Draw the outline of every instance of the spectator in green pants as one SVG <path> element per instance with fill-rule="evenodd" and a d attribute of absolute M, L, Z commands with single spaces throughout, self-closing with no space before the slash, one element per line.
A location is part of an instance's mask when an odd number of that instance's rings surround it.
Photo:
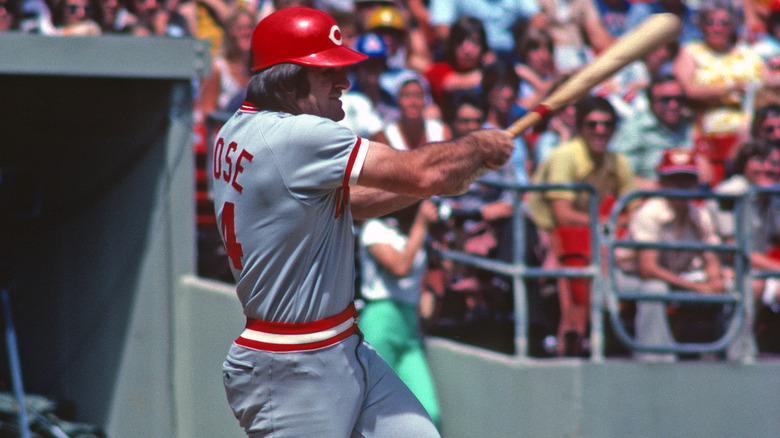
<path fill-rule="evenodd" d="M 438 210 L 430 200 L 420 203 L 380 218 L 368 220 L 362 225 L 360 235 L 361 293 L 366 303 L 360 313 L 359 326 L 365 338 L 388 363 L 424 406 L 436 425 L 440 425 L 440 412 L 434 384 L 422 346 L 418 321 L 418 304 L 423 276 L 427 265 L 426 255 L 423 247 L 430 223 L 438 219 Z"/>

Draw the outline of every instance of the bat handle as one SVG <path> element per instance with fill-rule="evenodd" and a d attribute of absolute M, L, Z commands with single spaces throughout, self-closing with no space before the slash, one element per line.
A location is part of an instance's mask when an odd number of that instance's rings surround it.
<path fill-rule="evenodd" d="M 529 128 L 534 126 L 543 120 L 543 116 L 537 111 L 530 111 L 507 128 L 507 131 L 511 133 L 513 137 L 517 137 L 521 135 Z"/>

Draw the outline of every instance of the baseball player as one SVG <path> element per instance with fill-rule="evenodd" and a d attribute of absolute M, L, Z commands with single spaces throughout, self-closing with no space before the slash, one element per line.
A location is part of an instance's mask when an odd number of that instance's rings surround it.
<path fill-rule="evenodd" d="M 482 169 L 502 166 L 512 153 L 511 133 L 501 130 L 482 130 L 450 141 L 431 144 L 407 153 L 359 137 L 335 121 L 345 116 L 339 98 L 349 85 L 345 67 L 363 60 L 365 56 L 342 45 L 341 31 L 330 15 L 316 9 L 292 7 L 271 14 L 257 25 L 252 35 L 252 74 L 243 106 L 227 122 L 214 139 L 213 172 L 216 216 L 237 284 L 237 293 L 247 319 L 246 328 L 231 346 L 222 370 L 229 405 L 249 437 L 433 437 L 439 434 L 420 403 L 358 332 L 354 304 L 353 218 L 377 217 L 430 196 L 462 192 Z"/>

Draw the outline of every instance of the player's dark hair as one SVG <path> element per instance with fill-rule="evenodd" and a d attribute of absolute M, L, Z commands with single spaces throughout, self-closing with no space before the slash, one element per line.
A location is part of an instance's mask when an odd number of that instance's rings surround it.
<path fill-rule="evenodd" d="M 587 116 L 589 114 L 595 111 L 605 112 L 609 114 L 614 122 L 617 123 L 618 119 L 617 113 L 611 103 L 606 99 L 602 97 L 593 95 L 589 95 L 579 100 L 575 105 L 575 125 L 577 130 L 581 131 L 583 126 L 584 120 Z"/>
<path fill-rule="evenodd" d="M 247 86 L 246 101 L 260 109 L 272 111 L 280 111 L 295 114 L 301 113 L 295 106 L 292 100 L 306 96 L 311 91 L 305 67 L 296 64 L 282 63 L 261 70 L 253 74 Z"/>

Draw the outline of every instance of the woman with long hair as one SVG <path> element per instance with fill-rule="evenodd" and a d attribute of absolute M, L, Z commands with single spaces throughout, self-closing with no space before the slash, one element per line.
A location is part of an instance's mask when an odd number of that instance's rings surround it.
<path fill-rule="evenodd" d="M 471 89 L 478 89 L 482 78 L 482 67 L 492 54 L 488 48 L 485 30 L 481 21 L 473 17 L 463 16 L 451 26 L 444 53 L 444 61 L 434 63 L 425 75 L 431 86 L 434 99 L 439 106 L 443 107 L 452 93 L 462 90 Z"/>
<path fill-rule="evenodd" d="M 211 76 L 203 81 L 202 86 L 201 99 L 202 111 L 205 116 L 214 111 L 220 111 L 227 110 L 228 105 L 235 95 L 243 91 L 248 83 L 250 75 L 249 65 L 250 61 L 250 47 L 252 31 L 256 22 L 256 17 L 250 10 L 238 8 L 229 16 L 225 27 L 226 31 L 221 54 L 214 57 Z"/>

